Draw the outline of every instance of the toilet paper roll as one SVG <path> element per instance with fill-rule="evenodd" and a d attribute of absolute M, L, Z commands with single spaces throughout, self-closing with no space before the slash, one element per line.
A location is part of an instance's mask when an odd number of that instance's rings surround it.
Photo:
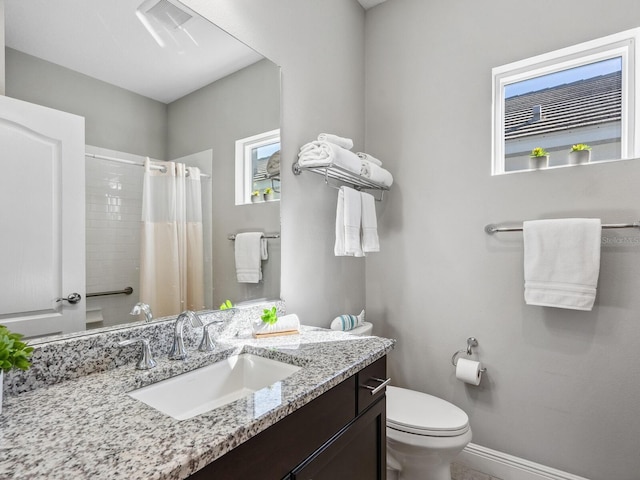
<path fill-rule="evenodd" d="M 456 371 L 456 378 L 466 383 L 473 385 L 479 385 L 482 375 L 482 371 L 481 373 L 482 366 L 481 362 L 466 359 L 462 358 L 458 358 L 457 362 Z"/>

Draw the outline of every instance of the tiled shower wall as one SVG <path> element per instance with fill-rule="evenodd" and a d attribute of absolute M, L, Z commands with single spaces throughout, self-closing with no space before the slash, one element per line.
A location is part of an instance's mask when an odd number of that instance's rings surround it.
<path fill-rule="evenodd" d="M 134 304 L 138 301 L 140 253 L 140 225 L 142 202 L 143 168 L 133 165 L 127 165 L 98 159 L 86 158 L 86 292 L 91 293 L 116 290 L 121 290 L 129 286 L 133 288 L 132 295 L 118 295 L 87 298 L 87 329 L 114 325 L 132 321 L 129 313 Z M 141 161 L 139 157 L 109 150 L 87 147 L 88 152 L 114 157 Z"/>

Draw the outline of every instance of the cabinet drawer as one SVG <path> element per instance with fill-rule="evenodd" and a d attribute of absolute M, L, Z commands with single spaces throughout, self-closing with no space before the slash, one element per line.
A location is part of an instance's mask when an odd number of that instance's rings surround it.
<path fill-rule="evenodd" d="M 386 370 L 386 356 L 366 367 L 358 373 L 357 411 L 358 415 L 384 395 L 385 391 L 384 383 L 387 379 Z"/>

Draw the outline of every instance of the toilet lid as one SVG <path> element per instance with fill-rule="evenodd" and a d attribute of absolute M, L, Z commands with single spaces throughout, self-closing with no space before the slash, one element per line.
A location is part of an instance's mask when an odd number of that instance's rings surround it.
<path fill-rule="evenodd" d="M 387 426 L 397 430 L 420 435 L 445 437 L 461 435 L 469 430 L 468 416 L 464 411 L 452 404 L 442 399 L 423 393 L 397 387 L 388 386 L 386 391 L 387 403 Z"/>

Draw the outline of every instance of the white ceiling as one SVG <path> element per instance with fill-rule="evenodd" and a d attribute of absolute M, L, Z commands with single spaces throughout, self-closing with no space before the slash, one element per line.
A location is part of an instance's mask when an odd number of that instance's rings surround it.
<path fill-rule="evenodd" d="M 182 53 L 175 47 L 161 48 L 155 41 L 135 15 L 135 10 L 144 0 L 5 0 L 5 25 L 7 46 L 151 98 L 168 103 L 259 60 L 262 56 L 201 17 L 196 16 L 183 25 L 198 43 L 198 47 L 185 37 L 181 44 Z"/>
<path fill-rule="evenodd" d="M 369 9 L 386 1 L 387 0 L 358 0 L 361 5 L 365 8 L 365 10 Z"/>

